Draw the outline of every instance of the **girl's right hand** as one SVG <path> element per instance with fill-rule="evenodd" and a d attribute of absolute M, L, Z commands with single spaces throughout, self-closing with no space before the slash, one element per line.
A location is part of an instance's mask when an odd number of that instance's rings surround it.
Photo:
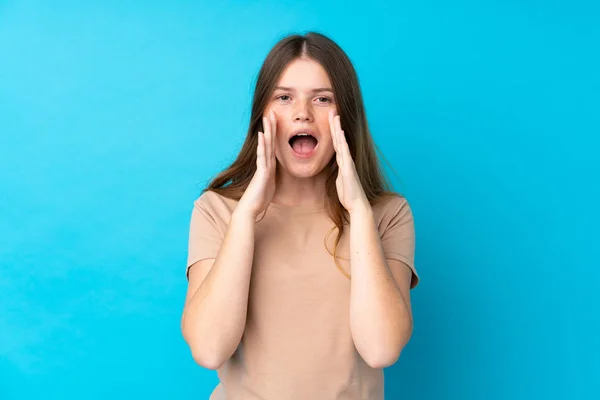
<path fill-rule="evenodd" d="M 236 209 L 245 212 L 249 212 L 254 218 L 265 211 L 271 202 L 275 192 L 275 187 L 276 159 L 275 154 L 276 132 L 276 121 L 275 114 L 271 111 L 268 117 L 263 115 L 263 124 L 264 132 L 258 132 L 257 161 L 256 160 L 257 169 L 252 179 L 240 200 Z"/>

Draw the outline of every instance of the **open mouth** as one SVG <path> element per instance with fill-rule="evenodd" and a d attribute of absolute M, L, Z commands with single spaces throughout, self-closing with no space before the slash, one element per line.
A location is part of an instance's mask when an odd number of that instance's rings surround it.
<path fill-rule="evenodd" d="M 315 150 L 318 144 L 318 140 L 313 136 L 307 133 L 300 133 L 290 138 L 289 143 L 295 153 L 301 156 L 308 156 L 312 154 Z"/>

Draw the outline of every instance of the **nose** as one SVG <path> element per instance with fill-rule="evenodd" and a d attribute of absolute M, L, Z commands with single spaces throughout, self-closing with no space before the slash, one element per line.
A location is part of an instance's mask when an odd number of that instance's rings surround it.
<path fill-rule="evenodd" d="M 312 112 L 309 106 L 303 102 L 300 102 L 294 111 L 294 113 L 293 118 L 295 122 L 312 122 L 313 116 Z"/>

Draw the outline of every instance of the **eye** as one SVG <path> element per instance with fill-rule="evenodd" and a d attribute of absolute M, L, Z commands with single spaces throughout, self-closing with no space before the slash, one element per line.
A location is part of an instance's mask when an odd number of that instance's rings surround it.
<path fill-rule="evenodd" d="M 329 102 L 329 103 L 333 101 L 327 97 L 319 97 L 318 99 L 320 103 L 325 103 Z"/>
<path fill-rule="evenodd" d="M 290 99 L 290 96 L 288 95 L 279 95 L 281 96 L 277 96 L 277 99 L 284 101 L 286 101 Z"/>

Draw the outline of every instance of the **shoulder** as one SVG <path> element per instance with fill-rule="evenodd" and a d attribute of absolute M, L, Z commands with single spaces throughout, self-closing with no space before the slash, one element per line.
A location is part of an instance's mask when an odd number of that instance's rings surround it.
<path fill-rule="evenodd" d="M 194 202 L 194 209 L 211 216 L 216 220 L 220 220 L 226 223 L 228 223 L 232 213 L 237 205 L 237 200 L 231 199 L 215 192 L 211 190 L 205 190 Z"/>
<path fill-rule="evenodd" d="M 382 197 L 373 203 L 372 208 L 375 219 L 379 225 L 388 225 L 395 219 L 399 218 L 404 219 L 412 219 L 412 211 L 409 203 L 406 197 L 397 193 L 390 193 Z"/>

